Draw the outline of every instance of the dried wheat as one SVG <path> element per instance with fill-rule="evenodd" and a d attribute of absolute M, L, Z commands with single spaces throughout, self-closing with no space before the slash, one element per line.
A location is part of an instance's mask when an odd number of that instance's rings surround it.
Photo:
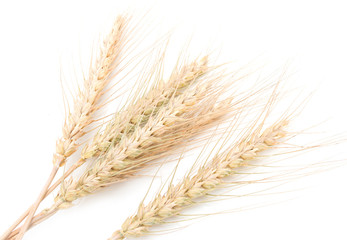
<path fill-rule="evenodd" d="M 174 72 L 167 83 L 156 84 L 145 96 L 135 103 L 130 105 L 125 111 L 117 114 L 106 127 L 103 133 L 94 138 L 94 142 L 91 144 L 92 148 L 85 148 L 82 160 L 95 156 L 99 156 L 91 167 L 87 168 L 86 172 L 77 180 L 70 179 L 64 183 L 53 207 L 39 216 L 49 215 L 58 209 L 68 206 L 73 201 L 104 186 L 128 177 L 147 164 L 169 153 L 176 146 L 205 128 L 210 123 L 229 112 L 231 107 L 230 101 L 224 101 L 216 103 L 220 93 L 226 89 L 214 85 L 220 80 L 219 76 L 212 80 L 200 79 L 200 77 L 208 71 L 206 56 L 199 61 L 195 61 L 191 64 L 184 66 L 179 70 Z M 93 149 L 91 154 L 85 149 Z M 14 236 L 16 232 L 10 235 Z"/>
<path fill-rule="evenodd" d="M 261 135 L 257 135 L 257 131 L 244 141 L 242 141 L 234 147 L 229 149 L 221 154 L 215 156 L 212 160 L 209 165 L 201 167 L 193 177 L 187 176 L 176 186 L 170 185 L 167 191 L 163 196 L 159 194 L 156 198 L 146 205 L 140 204 L 137 213 L 126 220 L 123 224 L 120 230 L 116 231 L 109 240 L 119 240 L 128 237 L 137 237 L 146 234 L 151 226 L 163 223 L 165 219 L 179 214 L 184 208 L 188 207 L 194 203 L 196 198 L 203 197 L 210 191 L 214 190 L 220 185 L 224 183 L 223 178 L 232 175 L 237 167 L 243 166 L 246 162 L 257 158 L 260 152 L 266 150 L 279 143 L 279 139 L 285 137 L 287 133 L 284 129 L 288 122 L 284 120 L 266 129 Z"/>

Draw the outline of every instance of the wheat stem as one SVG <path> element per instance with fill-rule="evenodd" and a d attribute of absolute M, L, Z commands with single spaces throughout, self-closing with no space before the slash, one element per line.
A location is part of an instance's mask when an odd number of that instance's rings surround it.
<path fill-rule="evenodd" d="M 66 178 L 72 174 L 74 170 L 75 170 L 80 166 L 83 164 L 84 160 L 79 159 L 81 160 L 78 161 L 74 164 L 66 171 L 62 177 L 61 177 L 50 186 L 45 195 L 43 198 L 44 199 L 45 198 L 62 183 L 65 179 Z M 33 205 L 32 205 L 18 218 L 6 232 L 2 235 L 0 239 L 6 239 L 17 226 L 27 217 L 30 212 L 30 210 L 35 206 Z M 33 220 L 31 225 L 34 225 L 34 220 Z"/>
<path fill-rule="evenodd" d="M 54 204 L 50 209 L 46 209 L 42 211 L 34 217 L 33 218 L 30 224 L 30 228 L 40 223 L 54 214 L 58 211 L 58 209 Z M 9 240 L 14 240 L 18 234 L 21 230 L 21 228 L 19 228 L 13 231 L 8 235 L 6 239 Z"/>
<path fill-rule="evenodd" d="M 35 213 L 40 203 L 47 193 L 47 191 L 53 180 L 59 168 L 57 165 L 54 165 L 50 175 L 42 190 L 37 199 L 35 203 L 31 209 L 28 215 L 27 219 L 18 235 L 16 239 L 20 240 L 24 236 L 25 232 L 28 228 Z"/>

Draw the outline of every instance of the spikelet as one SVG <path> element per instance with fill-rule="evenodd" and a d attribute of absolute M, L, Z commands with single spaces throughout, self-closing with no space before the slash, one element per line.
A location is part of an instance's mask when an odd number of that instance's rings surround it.
<path fill-rule="evenodd" d="M 202 197 L 222 184 L 224 178 L 232 175 L 235 168 L 243 166 L 246 162 L 257 158 L 262 151 L 266 150 L 279 143 L 280 139 L 286 136 L 286 132 L 284 129 L 288 122 L 284 120 L 268 128 L 260 135 L 253 133 L 250 138 L 237 144 L 235 147 L 228 149 L 221 154 L 216 155 L 208 165 L 200 168 L 194 176 L 186 176 L 177 186 L 170 185 L 166 193 L 162 195 L 158 195 L 156 198 L 146 205 L 140 204 L 137 213 L 126 220 L 123 224 L 120 230 L 116 231 L 108 240 L 120 240 L 129 237 L 136 237 L 141 236 L 149 232 L 149 228 L 154 225 L 161 224 L 166 218 L 177 215 L 185 208 L 193 204 L 196 198 Z"/>

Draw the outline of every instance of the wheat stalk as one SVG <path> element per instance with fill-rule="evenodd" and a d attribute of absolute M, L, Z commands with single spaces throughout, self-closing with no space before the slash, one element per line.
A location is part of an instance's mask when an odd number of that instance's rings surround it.
<path fill-rule="evenodd" d="M 120 60 L 119 55 L 125 40 L 126 27 L 130 19 L 126 16 L 119 16 L 116 20 L 110 33 L 103 42 L 103 46 L 101 47 L 99 56 L 89 71 L 89 77 L 84 80 L 84 89 L 79 91 L 77 96 L 74 100 L 73 106 L 74 104 L 73 112 L 70 112 L 66 117 L 62 130 L 62 137 L 57 140 L 56 145 L 56 151 L 53 156 L 53 169 L 47 181 L 38 198 L 29 211 L 27 219 L 20 233 L 17 238 L 19 240 L 22 238 L 26 230 L 29 226 L 32 218 L 41 201 L 46 195 L 49 187 L 60 166 L 64 165 L 67 158 L 75 152 L 79 146 L 78 140 L 85 135 L 87 127 L 94 121 L 93 118 L 94 113 L 100 108 L 99 101 L 105 92 L 105 88 L 110 81 L 111 80 L 110 75 L 112 71 L 118 64 Z M 2 237 L 3 240 L 21 221 L 18 220 Z"/>
<path fill-rule="evenodd" d="M 245 165 L 247 161 L 256 159 L 262 151 L 266 150 L 279 143 L 279 140 L 288 134 L 284 129 L 288 122 L 283 120 L 266 129 L 261 135 L 256 131 L 248 138 L 240 142 L 235 146 L 226 150 L 221 154 L 217 154 L 208 165 L 200 168 L 194 176 L 187 176 L 181 182 L 175 186 L 170 184 L 166 193 L 158 196 L 145 206 L 141 202 L 136 214 L 128 218 L 123 224 L 120 230 L 116 231 L 108 240 L 120 240 L 129 237 L 136 237 L 144 235 L 149 232 L 150 227 L 163 223 L 166 218 L 179 215 L 183 209 L 194 204 L 196 199 L 204 196 L 208 193 L 224 183 L 223 178 L 233 175 L 234 169 Z"/>

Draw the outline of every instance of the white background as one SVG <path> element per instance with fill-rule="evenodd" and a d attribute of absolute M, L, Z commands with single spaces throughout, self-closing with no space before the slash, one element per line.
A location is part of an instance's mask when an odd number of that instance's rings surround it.
<path fill-rule="evenodd" d="M 300 129 L 328 120 L 319 131 L 335 134 L 341 132 L 346 133 L 347 47 L 346 23 L 347 19 L 345 1 L 221 1 L 184 0 L 168 1 L 118 1 L 114 0 L 82 1 L 63 0 L 59 1 L 6 1 L 0 0 L 0 105 L 1 112 L 0 125 L 0 149 L 1 155 L 0 182 L 0 232 L 4 231 L 26 208 L 36 198 L 51 167 L 51 158 L 56 140 L 59 135 L 64 115 L 59 77 L 61 67 L 68 72 L 70 67 L 79 71 L 78 58 L 86 54 L 111 22 L 114 17 L 125 9 L 134 9 L 140 13 L 149 9 L 152 26 L 154 30 L 145 38 L 156 39 L 174 28 L 177 34 L 173 39 L 171 51 L 179 51 L 180 41 L 186 41 L 192 36 L 196 36 L 191 48 L 192 54 L 204 52 L 209 48 L 220 50 L 220 61 L 236 61 L 240 63 L 247 63 L 255 59 L 276 71 L 289 61 L 295 73 L 291 78 L 305 87 L 308 92 L 315 90 L 315 94 L 309 107 L 296 126 Z M 346 239 L 345 223 L 347 214 L 346 201 L 347 166 L 341 167 L 300 180 L 291 188 L 306 186 L 304 190 L 291 194 L 285 193 L 277 204 L 272 204 L 273 196 L 269 194 L 259 201 L 270 206 L 228 214 L 216 215 L 186 223 L 187 227 L 168 234 L 147 237 L 150 239 L 283 239 Z M 84 199 L 77 206 L 57 214 L 47 221 L 29 231 L 23 239 L 107 239 L 135 209 L 147 190 L 150 178 L 135 179 Z M 220 210 L 236 209 L 241 202 L 224 201 L 212 203 Z M 324 153 L 334 159 L 347 158 L 347 153 L 338 156 L 328 148 Z M 205 213 L 205 209 L 195 207 L 195 213 Z M 44 204 L 49 205 L 53 198 L 49 197 Z"/>

